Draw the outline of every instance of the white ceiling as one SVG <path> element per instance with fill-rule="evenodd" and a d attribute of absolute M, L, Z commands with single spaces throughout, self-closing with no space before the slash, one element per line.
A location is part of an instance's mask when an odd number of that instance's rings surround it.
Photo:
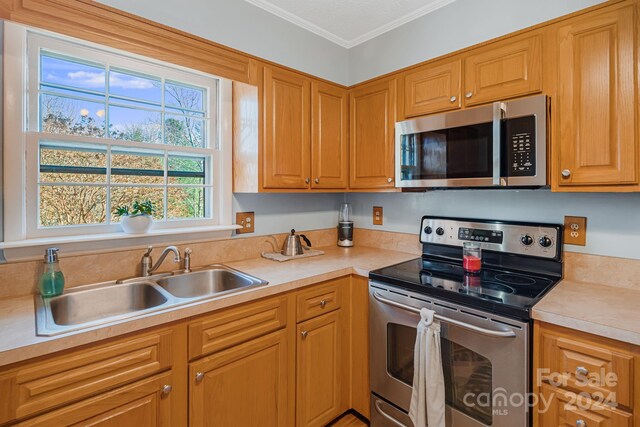
<path fill-rule="evenodd" d="M 350 48 L 451 3 L 456 0 L 244 0 L 250 3 L 304 28 L 346 48 Z"/>

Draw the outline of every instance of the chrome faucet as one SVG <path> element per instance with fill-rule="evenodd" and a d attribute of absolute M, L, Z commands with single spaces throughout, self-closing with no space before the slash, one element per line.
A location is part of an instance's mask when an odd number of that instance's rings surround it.
<path fill-rule="evenodd" d="M 164 261 L 169 252 L 174 252 L 174 263 L 181 263 L 181 258 L 180 253 L 175 246 L 169 246 L 164 249 L 155 265 L 154 265 L 151 257 L 151 253 L 153 249 L 153 246 L 148 246 L 147 251 L 143 256 L 141 261 L 142 267 L 142 276 L 147 277 L 152 275 L 161 265 Z"/>

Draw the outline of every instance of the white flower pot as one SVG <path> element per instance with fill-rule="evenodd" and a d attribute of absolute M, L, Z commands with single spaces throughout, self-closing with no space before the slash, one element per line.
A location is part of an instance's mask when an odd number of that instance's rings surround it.
<path fill-rule="evenodd" d="M 153 217 L 149 215 L 125 215 L 121 217 L 121 225 L 124 232 L 128 234 L 142 234 L 147 232 L 151 227 L 153 223 Z"/>

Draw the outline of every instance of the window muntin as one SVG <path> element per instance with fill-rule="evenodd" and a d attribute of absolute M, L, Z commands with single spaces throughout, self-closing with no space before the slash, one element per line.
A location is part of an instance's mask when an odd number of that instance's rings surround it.
<path fill-rule="evenodd" d="M 219 79 L 179 70 L 35 34 L 29 34 L 29 100 L 29 116 L 27 122 L 27 163 L 38 159 L 37 166 L 27 168 L 27 185 L 38 198 L 30 210 L 27 199 L 27 235 L 32 237 L 117 231 L 119 218 L 112 214 L 114 207 L 135 200 L 152 200 L 156 208 L 154 229 L 217 224 L 219 218 L 220 164 L 217 121 Z"/>

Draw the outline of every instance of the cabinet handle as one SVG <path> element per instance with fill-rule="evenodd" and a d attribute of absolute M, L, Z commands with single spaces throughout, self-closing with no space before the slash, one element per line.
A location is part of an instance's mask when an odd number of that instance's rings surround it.
<path fill-rule="evenodd" d="M 587 423 L 584 420 L 580 419 L 576 421 L 576 427 L 587 427 Z"/>
<path fill-rule="evenodd" d="M 388 178 L 387 181 L 389 183 L 393 182 L 393 178 Z"/>
<path fill-rule="evenodd" d="M 576 368 L 576 374 L 579 374 L 583 376 L 587 376 L 589 373 L 589 371 L 584 367 L 580 366 Z"/>
<path fill-rule="evenodd" d="M 200 372 L 197 372 L 195 376 L 195 379 L 197 383 L 201 382 L 204 378 L 204 373 Z"/>
<path fill-rule="evenodd" d="M 563 169 L 561 173 L 563 177 L 567 178 L 571 176 L 571 171 L 568 169 Z"/>
<path fill-rule="evenodd" d="M 172 390 L 172 386 L 170 385 L 164 385 L 161 390 L 161 394 L 164 396 L 166 396 L 170 394 Z"/>
<path fill-rule="evenodd" d="M 451 96 L 450 100 L 452 103 L 456 101 L 457 99 L 457 97 L 455 96 Z"/>
<path fill-rule="evenodd" d="M 319 183 L 319 178 L 315 178 L 314 182 L 317 184 Z"/>
<path fill-rule="evenodd" d="M 467 92 L 465 95 L 466 98 L 469 99 L 473 96 L 473 92 Z"/>
<path fill-rule="evenodd" d="M 301 334 L 301 336 L 303 339 L 307 337 L 308 333 L 308 331 L 302 331 Z"/>
<path fill-rule="evenodd" d="M 326 306 L 327 302 L 327 301 L 323 299 L 323 300 L 320 301 L 320 305 L 322 309 L 323 308 Z"/>
<path fill-rule="evenodd" d="M 310 183 L 310 179 L 308 176 L 305 180 L 305 183 L 308 184 Z"/>

